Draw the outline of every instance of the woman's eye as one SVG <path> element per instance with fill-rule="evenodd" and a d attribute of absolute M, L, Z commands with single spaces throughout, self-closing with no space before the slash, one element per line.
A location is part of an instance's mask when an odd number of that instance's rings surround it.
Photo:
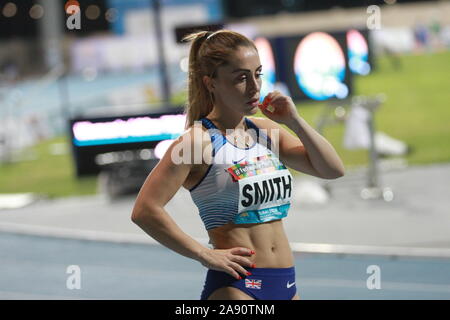
<path fill-rule="evenodd" d="M 243 81 L 247 79 L 247 76 L 243 76 L 239 78 L 238 79 L 238 80 Z M 262 76 L 263 74 L 264 73 L 259 73 L 257 74 L 256 75 L 257 79 L 258 78 Z"/>

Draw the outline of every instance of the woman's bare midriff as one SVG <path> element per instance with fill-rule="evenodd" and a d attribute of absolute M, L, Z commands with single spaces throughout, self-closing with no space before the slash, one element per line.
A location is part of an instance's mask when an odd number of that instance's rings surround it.
<path fill-rule="evenodd" d="M 248 258 L 259 268 L 286 268 L 294 266 L 294 261 L 291 249 L 283 227 L 282 219 L 270 222 L 255 224 L 237 224 L 229 223 L 223 226 L 209 230 L 208 233 L 212 244 L 215 249 L 229 249 L 235 247 L 243 247 L 254 250 L 255 254 Z"/>

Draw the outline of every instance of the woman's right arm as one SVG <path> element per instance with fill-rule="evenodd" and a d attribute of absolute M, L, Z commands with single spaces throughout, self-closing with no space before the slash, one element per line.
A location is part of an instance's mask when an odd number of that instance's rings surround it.
<path fill-rule="evenodd" d="M 183 153 L 173 152 L 180 149 L 180 143 L 192 151 L 199 149 L 194 148 L 193 143 L 203 143 L 192 138 L 194 137 L 191 129 L 174 142 L 151 172 L 144 183 L 137 197 L 133 210 L 131 219 L 150 236 L 168 248 L 182 255 L 196 260 L 202 263 L 205 267 L 226 272 L 236 278 L 240 277 L 238 273 L 244 274 L 248 272 L 242 267 L 253 265 L 246 256 L 251 256 L 251 250 L 246 248 L 235 248 L 224 250 L 211 249 L 204 246 L 184 232 L 180 228 L 165 210 L 164 206 L 169 202 L 183 184 L 189 174 L 192 167 L 193 152 L 191 152 L 192 158 L 184 163 L 179 163 L 175 157 L 182 157 Z"/>

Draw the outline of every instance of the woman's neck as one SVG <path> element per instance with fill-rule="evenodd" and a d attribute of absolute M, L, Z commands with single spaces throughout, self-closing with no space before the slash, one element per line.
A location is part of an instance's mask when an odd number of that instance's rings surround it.
<path fill-rule="evenodd" d="M 219 124 L 221 130 L 233 129 L 234 130 L 240 129 L 245 130 L 246 128 L 244 118 L 241 114 L 234 114 L 228 111 L 225 115 L 225 113 L 221 113 L 218 109 L 215 108 L 207 115 L 208 119 L 209 119 Z"/>

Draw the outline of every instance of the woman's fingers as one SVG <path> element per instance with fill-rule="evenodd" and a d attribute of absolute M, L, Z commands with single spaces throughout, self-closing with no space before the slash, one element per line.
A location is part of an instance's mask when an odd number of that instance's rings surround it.
<path fill-rule="evenodd" d="M 233 248 L 229 251 L 232 255 L 232 261 L 237 262 L 239 262 L 241 265 L 251 267 L 255 267 L 255 266 L 251 260 L 245 257 L 250 257 L 254 255 L 255 251 L 254 250 L 245 248 L 237 247 L 238 248 Z"/>
<path fill-rule="evenodd" d="M 251 275 L 251 273 L 243 267 L 255 267 L 254 263 L 249 259 L 245 257 L 248 256 L 252 256 L 256 252 L 250 249 L 244 248 L 237 247 L 239 248 L 234 248 L 230 250 L 230 254 L 232 254 L 231 258 L 230 256 L 231 264 L 232 268 L 237 272 L 245 276 Z"/>
<path fill-rule="evenodd" d="M 268 94 L 263 100 L 262 104 L 263 108 L 267 108 L 267 107 L 271 101 L 271 98 Z"/>
<path fill-rule="evenodd" d="M 268 111 L 268 112 L 272 113 L 275 111 L 275 107 L 273 106 L 273 102 L 279 98 L 281 94 L 279 91 L 274 91 L 266 95 L 266 96 L 263 100 L 263 101 L 259 106 L 262 112 L 264 113 Z"/>
<path fill-rule="evenodd" d="M 233 256 L 232 261 L 233 261 L 240 264 L 240 265 L 248 267 L 254 267 L 254 263 L 247 258 L 240 256 Z"/>
<path fill-rule="evenodd" d="M 270 101 L 271 103 L 271 98 L 268 94 L 263 100 L 263 101 L 259 106 L 261 110 L 265 110 L 269 105 Z"/>
<path fill-rule="evenodd" d="M 225 272 L 237 279 L 241 279 L 246 276 L 250 275 L 249 271 L 248 271 L 243 267 L 256 267 L 247 257 L 252 256 L 256 252 L 250 249 L 241 247 L 235 247 L 235 248 L 224 250 L 213 250 L 208 253 L 212 254 L 202 263 L 206 266 L 211 269 Z"/>
<path fill-rule="evenodd" d="M 254 250 L 253 250 L 246 248 L 239 247 L 235 247 L 235 248 L 230 249 L 230 253 L 234 255 L 249 256 L 255 254 Z"/>
<path fill-rule="evenodd" d="M 231 266 L 238 274 L 239 272 L 239 276 L 246 276 L 250 275 L 248 271 L 243 267 L 239 264 L 234 262 L 231 262 Z"/>
<path fill-rule="evenodd" d="M 224 271 L 233 277 L 238 280 L 243 278 L 237 273 L 239 272 L 237 272 L 231 267 L 225 267 L 225 270 Z"/>

